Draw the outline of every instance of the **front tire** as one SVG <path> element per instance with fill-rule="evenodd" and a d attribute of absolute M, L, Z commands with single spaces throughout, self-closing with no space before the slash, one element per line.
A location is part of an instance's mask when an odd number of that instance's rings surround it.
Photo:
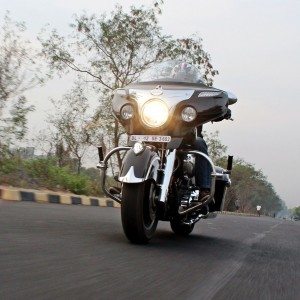
<path fill-rule="evenodd" d="M 156 213 L 155 194 L 155 183 L 151 181 L 146 181 L 146 182 L 134 184 L 130 184 L 124 183 L 122 189 L 122 195 L 121 212 L 122 224 L 124 232 L 127 238 L 133 243 L 140 244 L 144 244 L 148 243 L 153 236 L 155 232 L 157 226 L 158 220 Z"/>

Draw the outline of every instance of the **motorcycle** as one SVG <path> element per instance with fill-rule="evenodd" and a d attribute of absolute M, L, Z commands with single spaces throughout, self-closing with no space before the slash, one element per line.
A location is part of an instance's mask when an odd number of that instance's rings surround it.
<path fill-rule="evenodd" d="M 128 146 L 121 146 L 112 150 L 104 157 L 102 147 L 98 147 L 99 161 L 97 167 L 102 170 L 102 185 L 104 192 L 108 197 L 121 204 L 121 216 L 123 229 L 126 236 L 133 243 L 147 243 L 154 235 L 158 221 L 169 221 L 174 234 L 187 235 L 191 233 L 196 222 L 204 218 L 216 216 L 216 211 L 222 211 L 227 188 L 232 184 L 229 177 L 232 167 L 232 156 L 228 157 L 227 169 L 215 166 L 209 156 L 202 152 L 191 148 L 190 139 L 196 137 L 195 128 L 208 122 L 231 118 L 228 106 L 235 103 L 237 99 L 233 94 L 204 84 L 200 72 L 195 66 L 174 60 L 170 60 L 153 66 L 142 75 L 138 81 L 115 91 L 112 103 L 112 110 L 115 117 L 124 127 L 128 136 Z M 198 202 L 200 190 L 195 181 L 195 162 L 198 157 L 206 160 L 211 168 L 211 185 L 210 192 L 204 201 Z M 120 171 L 116 179 L 121 183 L 121 189 L 106 187 L 108 163 L 111 156 L 119 152 L 125 152 Z"/>

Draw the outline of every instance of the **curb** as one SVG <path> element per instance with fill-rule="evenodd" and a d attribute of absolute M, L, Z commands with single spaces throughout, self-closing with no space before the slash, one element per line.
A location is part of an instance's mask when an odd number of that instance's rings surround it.
<path fill-rule="evenodd" d="M 27 202 L 50 203 L 70 205 L 84 205 L 89 206 L 110 207 L 121 208 L 120 204 L 112 200 L 106 198 L 92 197 L 87 196 L 83 195 L 67 194 L 56 192 L 36 190 L 19 188 L 10 187 L 6 187 L 0 186 L 0 199 L 7 201 L 22 201 Z"/>
<path fill-rule="evenodd" d="M 68 194 L 56 192 L 37 190 L 9 187 L 0 186 L 0 199 L 7 201 L 21 201 L 28 202 L 49 203 L 54 204 L 77 205 L 93 206 L 106 207 L 110 207 L 119 208 L 122 206 L 120 204 L 112 200 L 107 198 L 91 197 L 83 195 Z M 226 211 L 216 212 L 218 214 L 242 216 L 257 217 L 257 214 L 243 213 L 234 212 Z"/>

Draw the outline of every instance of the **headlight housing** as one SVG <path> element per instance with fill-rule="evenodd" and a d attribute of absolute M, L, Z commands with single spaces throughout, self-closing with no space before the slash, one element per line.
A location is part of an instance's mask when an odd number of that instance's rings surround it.
<path fill-rule="evenodd" d="M 132 105 L 128 104 L 125 104 L 121 109 L 120 113 L 122 118 L 125 120 L 129 120 L 129 119 L 133 118 L 134 112 Z"/>
<path fill-rule="evenodd" d="M 166 123 L 168 119 L 169 115 L 169 111 L 168 107 L 165 102 L 159 99 L 151 99 L 144 104 L 142 108 L 141 113 L 142 120 L 144 124 L 150 127 L 155 128 L 159 127 Z"/>
<path fill-rule="evenodd" d="M 190 106 L 185 107 L 182 111 L 181 114 L 182 119 L 186 122 L 191 122 L 195 120 L 197 116 L 197 111 L 195 110 L 196 109 Z"/>

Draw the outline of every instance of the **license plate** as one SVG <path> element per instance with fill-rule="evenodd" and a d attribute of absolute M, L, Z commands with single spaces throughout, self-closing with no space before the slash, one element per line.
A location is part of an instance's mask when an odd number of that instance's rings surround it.
<path fill-rule="evenodd" d="M 154 142 L 167 143 L 171 141 L 171 136 L 167 136 L 151 135 L 131 135 L 130 137 L 130 141 L 137 142 Z"/>

